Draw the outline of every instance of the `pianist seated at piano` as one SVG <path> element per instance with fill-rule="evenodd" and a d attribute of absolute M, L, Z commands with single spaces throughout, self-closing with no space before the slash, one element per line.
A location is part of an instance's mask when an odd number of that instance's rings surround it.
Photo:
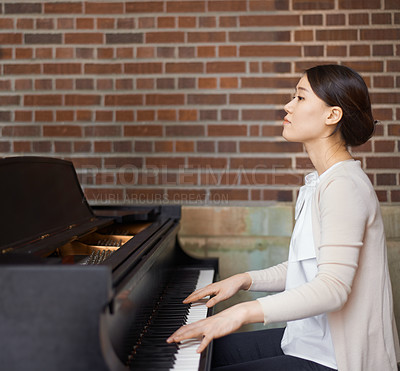
<path fill-rule="evenodd" d="M 291 370 L 396 371 L 399 358 L 398 336 L 393 312 L 392 293 L 387 260 L 384 230 L 379 204 L 373 188 L 359 161 L 354 160 L 347 147 L 362 145 L 372 136 L 376 122 L 373 118 L 368 88 L 358 73 L 344 66 L 326 65 L 309 68 L 298 82 L 293 98 L 285 106 L 286 115 L 283 122 L 283 136 L 288 142 L 302 142 L 316 170 L 305 176 L 305 185 L 301 187 L 295 207 L 295 225 L 290 244 L 288 261 L 264 270 L 241 273 L 196 291 L 186 298 L 184 302 L 193 302 L 210 295 L 207 306 L 211 307 L 242 290 L 276 292 L 259 299 L 235 305 L 215 315 L 180 328 L 168 338 L 167 342 L 177 342 L 196 337 L 203 338 L 197 352 L 202 352 L 213 339 L 213 370 L 257 370 L 270 371 Z M 287 322 L 285 329 L 268 328 L 260 331 L 236 332 L 243 324 L 256 323 L 272 324 L 278 322 Z"/>

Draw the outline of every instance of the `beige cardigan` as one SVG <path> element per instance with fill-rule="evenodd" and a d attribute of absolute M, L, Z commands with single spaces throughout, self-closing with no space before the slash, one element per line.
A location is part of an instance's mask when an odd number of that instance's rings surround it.
<path fill-rule="evenodd" d="M 295 320 L 327 312 L 339 371 L 397 371 L 397 363 L 400 359 L 399 344 L 393 311 L 392 293 L 387 261 L 386 245 L 383 224 L 378 201 L 373 188 L 368 178 L 361 168 L 360 162 L 351 160 L 343 162 L 323 177 L 317 187 L 312 206 L 312 225 L 318 265 L 318 274 L 312 281 L 297 288 L 258 299 L 263 308 L 265 324 L 276 322 Z M 253 280 L 250 291 L 284 291 L 287 265 L 283 263 L 265 270 L 248 272 Z"/>

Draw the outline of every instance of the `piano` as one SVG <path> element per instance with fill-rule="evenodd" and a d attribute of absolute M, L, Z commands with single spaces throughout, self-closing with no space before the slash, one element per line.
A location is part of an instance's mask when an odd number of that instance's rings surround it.
<path fill-rule="evenodd" d="M 201 287 L 216 280 L 218 272 L 218 259 L 196 259 L 185 253 L 180 246 L 177 237 L 181 214 L 180 205 L 89 206 L 80 185 L 73 164 L 65 160 L 41 157 L 12 157 L 0 159 L 1 234 L 0 242 L 0 368 L 6 370 L 64 371 L 143 370 L 206 370 L 210 368 L 212 344 L 200 355 L 195 352 L 200 340 L 191 340 L 181 344 L 166 344 L 165 339 L 181 325 L 213 314 L 202 302 L 186 305 L 181 300 L 197 287 Z"/>

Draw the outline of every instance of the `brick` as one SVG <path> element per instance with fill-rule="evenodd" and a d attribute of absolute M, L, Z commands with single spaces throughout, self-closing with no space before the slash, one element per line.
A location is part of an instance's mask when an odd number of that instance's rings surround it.
<path fill-rule="evenodd" d="M 236 153 L 237 151 L 237 146 L 236 142 L 226 141 L 220 141 L 222 142 L 218 142 L 218 152 L 221 153 Z"/>
<path fill-rule="evenodd" d="M 86 29 L 91 30 L 89 29 L 94 29 L 94 19 L 92 18 L 78 18 L 76 21 L 76 29 Z"/>
<path fill-rule="evenodd" d="M 196 121 L 198 118 L 198 111 L 194 109 L 188 110 L 190 109 L 185 109 L 187 110 L 179 110 L 178 117 L 179 117 L 179 121 Z"/>
<path fill-rule="evenodd" d="M 196 144 L 196 148 L 197 152 L 202 153 L 202 152 L 207 153 L 211 153 L 215 152 L 215 142 L 211 141 L 198 141 Z"/>
<path fill-rule="evenodd" d="M 130 2 L 126 2 L 125 6 L 127 14 L 128 13 L 162 13 L 164 10 L 164 6 L 163 1 L 128 1 Z"/>
<path fill-rule="evenodd" d="M 134 53 L 134 48 L 130 47 L 120 47 L 116 48 L 116 57 L 118 58 L 133 59 Z"/>
<path fill-rule="evenodd" d="M 45 125 L 44 127 L 43 125 L 43 136 L 48 137 L 81 137 L 82 135 L 82 128 L 79 126 L 73 125 L 69 125 L 49 126 Z"/>
<path fill-rule="evenodd" d="M 34 74 L 39 74 L 41 71 L 40 64 L 30 63 L 32 64 L 5 64 L 3 68 L 4 70 L 4 74 L 7 75 L 13 75 Z"/>
<path fill-rule="evenodd" d="M 208 62 L 206 65 L 206 72 L 209 73 L 243 73 L 246 71 L 246 67 L 245 62 L 231 62 L 225 61 L 227 62 Z"/>
<path fill-rule="evenodd" d="M 147 32 L 145 35 L 145 42 L 148 43 L 155 43 L 159 44 L 166 43 L 183 43 L 184 41 L 185 35 L 184 33 L 179 31 L 175 32 L 171 31 L 165 31 L 163 32 Z"/>
<path fill-rule="evenodd" d="M 199 78 L 198 81 L 198 88 L 201 89 L 216 89 L 217 87 L 217 79 L 215 78 Z"/>
<path fill-rule="evenodd" d="M 202 105 L 221 105 L 226 104 L 227 100 L 226 94 L 189 94 L 187 98 L 189 104 Z"/>
<path fill-rule="evenodd" d="M 339 0 L 339 9 L 380 9 L 381 5 L 381 1 L 379 0 L 365 0 L 361 1 L 357 0 Z"/>
<path fill-rule="evenodd" d="M 51 152 L 52 148 L 52 143 L 49 141 L 36 141 L 32 142 L 32 148 L 33 152 L 42 153 L 47 153 Z"/>
<path fill-rule="evenodd" d="M 356 13 L 352 14 L 349 14 L 349 24 L 352 25 L 368 25 L 369 23 L 369 17 L 367 13 Z"/>
<path fill-rule="evenodd" d="M 393 76 L 374 76 L 373 81 L 373 85 L 374 87 L 383 88 L 394 88 L 394 80 Z"/>
<path fill-rule="evenodd" d="M 16 137 L 40 137 L 41 132 L 40 127 L 39 125 L 19 125 L 17 126 L 4 126 L 2 130 L 2 137 L 9 137 L 7 136 Z"/>
<path fill-rule="evenodd" d="M 188 32 L 187 39 L 188 37 L 188 42 L 193 43 L 205 43 L 203 42 L 212 43 L 216 43 L 225 42 L 226 40 L 226 33 L 224 32 L 213 32 L 209 31 L 211 32 Z"/>
<path fill-rule="evenodd" d="M 122 71 L 122 64 L 120 63 L 99 63 L 91 64 L 93 63 L 88 63 L 84 65 L 84 70 L 85 74 L 120 74 Z"/>
<path fill-rule="evenodd" d="M 350 56 L 360 56 L 369 57 L 371 54 L 371 46 L 369 45 L 350 45 Z"/>
<path fill-rule="evenodd" d="M 400 70 L 400 64 L 399 60 L 388 60 L 387 63 L 387 71 L 390 72 L 399 72 Z"/>
<path fill-rule="evenodd" d="M 157 120 L 162 121 L 176 121 L 177 119 L 177 113 L 175 109 L 160 109 L 162 110 L 157 110 Z"/>
<path fill-rule="evenodd" d="M 100 95 L 92 94 L 66 94 L 65 97 L 65 105 L 70 106 L 87 106 L 96 105 L 94 106 L 100 105 L 101 101 L 101 99 Z"/>
<path fill-rule="evenodd" d="M 384 3 L 384 8 L 387 9 L 399 10 L 399 4 L 397 0 L 385 0 Z"/>
<path fill-rule="evenodd" d="M 327 41 L 336 41 L 340 40 L 345 41 L 357 40 L 358 36 L 357 34 L 357 30 L 347 29 L 330 29 L 328 30 L 317 30 L 316 33 L 316 40 Z"/>
<path fill-rule="evenodd" d="M 188 165 L 189 167 L 200 168 L 205 168 L 209 169 L 216 168 L 226 168 L 227 166 L 227 160 L 226 158 L 214 157 L 189 157 L 188 160 Z"/>
<path fill-rule="evenodd" d="M 101 1 L 103 2 L 86 2 L 85 5 L 85 13 L 88 14 L 120 14 L 124 13 L 124 3 L 122 2 L 107 2 Z"/>
<path fill-rule="evenodd" d="M 158 17 L 157 20 L 157 28 L 175 28 L 175 18 L 173 17 Z"/>
<path fill-rule="evenodd" d="M 83 6 L 82 3 L 78 2 L 61 2 L 59 3 L 44 3 L 44 13 L 47 14 L 81 14 L 83 10 Z"/>
<path fill-rule="evenodd" d="M 373 28 L 375 29 L 366 29 L 360 30 L 360 40 L 387 40 L 385 41 L 394 40 L 399 40 L 400 38 L 400 29 L 379 29 Z"/>
<path fill-rule="evenodd" d="M 84 136 L 87 137 L 120 137 L 122 133 L 122 129 L 120 126 L 112 125 L 95 125 L 91 126 L 86 126 L 84 129 Z"/>
<path fill-rule="evenodd" d="M 210 136 L 246 136 L 247 134 L 247 126 L 245 125 L 208 125 L 207 129 L 209 137 Z"/>
<path fill-rule="evenodd" d="M 0 121 L 3 122 L 11 122 L 11 111 L 0 111 Z M 17 121 L 16 119 L 15 121 Z"/>
<path fill-rule="evenodd" d="M 38 79 L 36 80 L 35 81 L 35 85 L 34 83 L 35 90 L 52 90 L 53 88 L 53 83 L 52 79 Z"/>
<path fill-rule="evenodd" d="M 257 141 L 257 142 L 252 141 L 240 142 L 240 152 L 247 152 L 254 153 L 252 152 L 268 153 L 272 153 L 276 152 L 281 153 L 289 153 L 302 152 L 303 148 L 302 144 L 298 143 L 284 142 Z"/>
<path fill-rule="evenodd" d="M 47 44 L 61 44 L 62 42 L 62 34 L 25 34 L 24 36 L 24 40 L 25 44 L 42 44 L 40 45 Z"/>
<path fill-rule="evenodd" d="M 346 21 L 346 19 L 345 14 L 327 14 L 326 17 L 326 25 L 329 26 L 345 25 Z"/>
<path fill-rule="evenodd" d="M 126 125 L 125 127 L 124 125 L 124 130 L 123 135 L 126 136 L 134 136 L 132 137 L 141 136 L 162 136 L 162 132 L 163 130 L 161 125 Z"/>
<path fill-rule="evenodd" d="M 46 122 L 50 122 L 54 121 L 54 112 L 52 111 L 48 111 L 40 110 L 42 111 L 37 111 L 35 112 L 35 116 L 33 120 L 36 122 L 41 122 L 39 121 Z"/>
<path fill-rule="evenodd" d="M 55 106 L 62 105 L 62 97 L 63 96 L 54 94 L 50 95 L 39 95 L 41 94 L 33 95 L 28 94 L 24 96 L 24 106 Z"/>
<path fill-rule="evenodd" d="M 393 156 L 389 157 L 385 157 L 382 156 L 378 157 L 367 157 L 366 160 L 367 169 L 400 169 L 400 162 L 398 157 Z"/>
<path fill-rule="evenodd" d="M 243 109 L 242 112 L 242 119 L 248 121 L 266 121 L 281 120 L 285 115 L 284 111 L 283 110 L 261 109 Z"/>
<path fill-rule="evenodd" d="M 297 57 L 301 55 L 301 47 L 296 45 L 241 45 L 239 48 L 239 56 L 242 57 Z"/>
<path fill-rule="evenodd" d="M 153 152 L 153 142 L 149 141 L 135 141 L 134 144 L 134 148 L 135 152 Z M 156 150 L 158 149 L 155 150 L 158 152 L 160 152 Z"/>
<path fill-rule="evenodd" d="M 203 56 L 204 58 L 211 57 L 215 57 L 216 55 L 216 47 L 214 46 L 199 46 L 197 49 L 197 53 L 198 57 L 202 58 Z"/>
<path fill-rule="evenodd" d="M 36 29 L 39 30 L 44 30 L 42 29 L 50 30 L 54 29 L 54 20 L 52 19 L 37 19 L 36 22 Z"/>
<path fill-rule="evenodd" d="M 303 20 L 303 25 L 307 26 L 310 25 L 322 25 L 323 23 L 323 19 L 321 14 L 306 14 L 302 16 Z M 334 24 L 337 25 L 337 23 Z"/>
<path fill-rule="evenodd" d="M 42 11 L 42 5 L 39 3 L 24 3 L 20 2 L 22 3 L 8 3 L 4 4 L 4 13 L 7 14 L 30 14 L 41 13 Z"/>
<path fill-rule="evenodd" d="M 228 109 L 230 110 L 221 110 L 221 120 L 230 121 L 235 121 L 239 120 L 239 110 L 234 110 Z"/>
<path fill-rule="evenodd" d="M 234 77 L 221 77 L 220 80 L 220 88 L 222 89 L 226 89 L 237 88 L 238 86 L 238 78 Z"/>
<path fill-rule="evenodd" d="M 381 141 L 375 141 L 374 144 L 374 148 L 376 152 L 391 152 L 391 153 L 395 152 L 395 141 L 383 140 Z"/>
<path fill-rule="evenodd" d="M 323 10 L 334 9 L 335 5 L 335 1 L 333 0 L 292 0 L 292 4 L 293 10 Z"/>
<path fill-rule="evenodd" d="M 176 62 L 172 63 L 166 63 L 166 73 L 180 73 L 178 74 L 187 73 L 203 73 L 204 71 L 204 64 L 200 62 Z"/>
<path fill-rule="evenodd" d="M 148 105 L 183 105 L 184 103 L 184 98 L 185 98 L 183 94 L 146 94 L 145 99 L 145 104 Z"/>
<path fill-rule="evenodd" d="M 103 34 L 101 33 L 92 33 L 88 32 L 84 33 L 85 32 L 78 32 L 76 33 L 65 33 L 64 37 L 65 39 L 65 44 L 102 44 L 103 42 Z"/>
<path fill-rule="evenodd" d="M 232 158 L 230 161 L 230 167 L 236 169 L 234 168 L 249 169 L 287 169 L 291 167 L 291 158 L 278 158 L 256 157 L 253 156 L 251 157 Z"/>
<path fill-rule="evenodd" d="M 113 121 L 113 112 L 111 111 L 96 111 L 95 114 L 95 121 L 98 122 L 108 122 Z"/>
<path fill-rule="evenodd" d="M 383 45 L 372 45 L 372 51 L 373 49 L 372 55 L 375 56 L 394 56 L 394 49 L 393 45 L 385 44 Z"/>
<path fill-rule="evenodd" d="M 372 24 L 386 24 L 390 25 L 392 22 L 392 15 L 389 13 L 373 13 L 371 16 Z"/>
<path fill-rule="evenodd" d="M 370 93 L 371 101 L 374 104 L 399 104 L 400 102 L 400 93 Z"/>
<path fill-rule="evenodd" d="M 219 57 L 233 57 L 237 56 L 237 47 L 235 46 L 219 46 L 218 49 L 218 53 Z"/>
<path fill-rule="evenodd" d="M 175 146 L 176 153 L 177 152 L 194 152 L 194 142 L 192 141 L 176 141 Z"/>
<path fill-rule="evenodd" d="M 15 122 L 28 122 L 32 121 L 32 112 L 30 111 L 15 111 L 14 114 L 14 118 Z"/>
<path fill-rule="evenodd" d="M 22 39 L 23 41 L 22 34 L 20 33 L 4 33 L 0 34 L 0 44 L 4 45 L 11 44 L 22 44 Z"/>
<path fill-rule="evenodd" d="M 145 165 L 146 167 L 155 168 L 183 168 L 183 167 L 185 163 L 185 158 L 181 157 L 149 157 L 145 158 Z"/>
<path fill-rule="evenodd" d="M 31 59 L 33 56 L 33 49 L 29 48 L 16 48 L 15 51 L 15 55 L 16 59 Z"/>
<path fill-rule="evenodd" d="M 207 11 L 206 10 L 206 3 L 203 1 L 167 1 L 166 4 L 166 10 L 167 12 L 176 13 L 189 13 L 193 12 L 198 13 Z"/>
<path fill-rule="evenodd" d="M 349 67 L 352 68 L 361 73 L 362 72 L 383 72 L 383 62 L 379 61 L 370 61 L 366 60 L 368 61 L 360 61 L 348 62 L 344 63 Z"/>
<path fill-rule="evenodd" d="M 189 137 L 193 136 L 194 137 L 201 137 L 205 135 L 205 130 L 204 126 L 200 125 L 188 125 L 184 124 L 186 125 L 172 125 L 166 126 L 165 131 L 166 129 L 166 136 Z"/>
<path fill-rule="evenodd" d="M 288 100 L 288 94 L 251 94 L 253 93 L 245 94 L 246 93 L 239 94 L 233 93 L 235 94 L 230 94 L 229 103 L 232 104 L 262 104 L 260 105 L 269 104 L 286 104 Z"/>
<path fill-rule="evenodd" d="M 107 34 L 105 35 L 106 39 L 106 44 L 126 44 L 139 43 L 139 44 L 143 43 L 144 39 L 144 37 L 143 33 L 115 33 L 111 34 Z"/>
<path fill-rule="evenodd" d="M 236 32 L 229 32 L 228 37 L 229 35 L 229 41 L 234 42 L 269 42 L 290 41 L 290 31 L 276 31 L 272 32 L 266 31 L 238 31 L 240 32 L 234 31 Z"/>
<path fill-rule="evenodd" d="M 111 94 L 105 96 L 105 106 L 125 106 L 138 105 L 142 105 L 143 103 L 143 96 L 138 94 Z"/>
<path fill-rule="evenodd" d="M 81 63 L 44 63 L 43 66 L 43 73 L 46 74 L 81 74 L 82 72 L 82 67 Z"/>
<path fill-rule="evenodd" d="M 251 11 L 262 11 L 281 10 L 289 10 L 289 0 L 272 1 L 258 0 L 250 0 L 249 7 Z"/>

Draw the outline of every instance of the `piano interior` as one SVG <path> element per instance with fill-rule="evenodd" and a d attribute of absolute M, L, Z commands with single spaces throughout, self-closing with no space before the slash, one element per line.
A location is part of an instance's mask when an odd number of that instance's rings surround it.
<path fill-rule="evenodd" d="M 61 260 L 62 264 L 77 264 L 88 265 L 99 264 L 103 262 L 108 258 L 116 251 L 123 246 L 136 235 L 147 228 L 152 223 L 137 223 L 135 224 L 129 224 L 121 226 L 115 225 L 108 227 L 102 228 L 99 230 L 73 240 L 55 249 L 53 253 L 47 256 L 52 258 L 59 257 Z"/>

